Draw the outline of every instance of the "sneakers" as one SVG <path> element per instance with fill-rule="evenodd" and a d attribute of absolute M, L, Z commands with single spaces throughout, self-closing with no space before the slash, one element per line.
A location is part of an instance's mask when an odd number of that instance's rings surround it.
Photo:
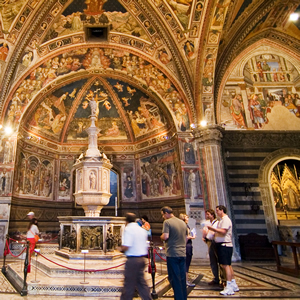
<path fill-rule="evenodd" d="M 230 287 L 232 286 L 226 286 L 223 291 L 220 292 L 220 294 L 226 296 L 230 295 L 234 295 L 235 294 L 232 288 Z"/>
<path fill-rule="evenodd" d="M 189 287 L 195 287 L 195 284 L 188 281 L 187 280 L 186 285 Z"/>
<path fill-rule="evenodd" d="M 239 290 L 239 288 L 237 284 L 235 283 L 237 282 L 231 282 L 230 286 L 231 288 L 234 292 L 238 292 Z"/>

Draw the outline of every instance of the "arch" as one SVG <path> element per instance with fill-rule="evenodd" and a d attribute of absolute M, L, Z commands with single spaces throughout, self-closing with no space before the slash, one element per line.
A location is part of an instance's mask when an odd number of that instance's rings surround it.
<path fill-rule="evenodd" d="M 115 49 L 111 47 L 95 47 L 89 46 L 84 48 L 84 58 L 82 53 L 77 53 L 78 48 L 71 48 L 62 53 L 56 53 L 56 56 L 45 58 L 25 73 L 15 85 L 3 106 L 2 122 L 7 122 L 6 117 L 9 112 L 10 116 L 9 122 L 14 125 L 18 124 L 15 116 L 17 111 L 18 120 L 21 119 L 22 112 L 26 111 L 26 107 L 30 103 L 35 103 L 39 97 L 54 88 L 73 78 L 94 76 L 96 75 L 107 78 L 124 78 L 125 81 L 133 83 L 136 87 L 140 86 L 145 91 L 154 98 L 160 100 L 169 111 L 174 123 L 179 125 L 180 121 L 175 117 L 183 111 L 190 125 L 194 118 L 194 107 L 188 103 L 180 84 L 169 72 L 147 58 L 132 52 L 128 52 L 128 59 L 139 58 L 139 72 L 144 68 L 143 76 L 130 74 L 126 71 L 120 69 L 113 64 L 113 54 L 118 53 L 118 59 L 125 56 L 120 56 L 125 50 L 121 48 Z M 70 69 L 61 73 L 57 74 L 59 59 L 62 59 L 62 55 L 69 55 L 70 58 L 81 58 L 79 69 L 74 70 Z M 96 51 L 106 63 L 102 66 L 100 60 L 96 62 L 100 65 L 93 66 L 86 60 L 91 51 Z M 26 80 L 33 91 L 29 93 L 25 103 L 19 99 L 23 91 L 25 92 Z M 39 80 L 37 71 L 39 68 L 47 72 L 47 76 Z M 22 109 L 15 105 L 11 108 L 13 101 L 24 104 Z M 156 74 L 157 80 L 152 78 Z M 153 74 L 147 74 L 151 71 Z M 108 50 L 107 54 L 104 50 Z"/>
<path fill-rule="evenodd" d="M 221 123 L 221 109 L 223 92 L 225 88 L 227 82 L 234 70 L 238 70 L 235 77 L 241 80 L 236 83 L 244 83 L 244 80 L 241 78 L 244 78 L 243 71 L 245 65 L 251 57 L 258 55 L 264 52 L 271 52 L 278 53 L 280 50 L 280 55 L 291 62 L 295 66 L 299 69 L 299 62 L 300 58 L 296 52 L 292 52 L 289 48 L 274 42 L 267 39 L 262 39 L 254 43 L 245 49 L 231 62 L 224 75 L 222 79 L 217 92 L 216 107 L 216 117 L 217 123 Z M 267 49 L 263 49 L 263 47 L 267 47 Z"/>
<path fill-rule="evenodd" d="M 281 161 L 288 159 L 295 159 L 300 160 L 300 149 L 290 148 L 284 148 L 273 152 L 266 157 L 263 161 L 260 167 L 259 172 L 258 180 L 261 197 L 265 218 L 268 234 L 269 240 L 278 240 L 279 236 L 277 228 L 278 223 L 275 208 L 273 204 L 273 199 L 271 187 L 270 182 L 270 178 L 271 172 L 276 164 Z"/>

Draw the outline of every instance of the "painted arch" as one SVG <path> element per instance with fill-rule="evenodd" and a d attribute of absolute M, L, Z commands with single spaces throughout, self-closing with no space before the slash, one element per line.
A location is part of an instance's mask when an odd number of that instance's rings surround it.
<path fill-rule="evenodd" d="M 299 81 L 299 61 L 283 48 L 268 41 L 261 41 L 247 49 L 236 58 L 232 63 L 223 79 L 220 90 L 217 107 L 217 116 L 218 122 L 227 130 L 234 130 L 238 129 L 249 130 L 298 130 L 300 127 L 300 104 Z"/>
<path fill-rule="evenodd" d="M 72 49 L 45 59 L 31 68 L 18 82 L 5 105 L 4 124 L 15 127 L 19 125 L 21 120 L 25 130 L 60 143 L 79 141 L 87 138 L 83 132 L 89 123 L 89 112 L 88 99 L 91 94 L 98 99 L 99 111 L 99 127 L 101 131 L 99 135 L 99 140 L 117 140 L 133 142 L 137 139 L 148 137 L 162 131 L 167 131 L 174 127 L 178 131 L 185 131 L 189 129 L 191 112 L 188 107 L 179 83 L 171 79 L 168 73 L 157 65 L 136 54 L 120 49 L 93 47 Z"/>

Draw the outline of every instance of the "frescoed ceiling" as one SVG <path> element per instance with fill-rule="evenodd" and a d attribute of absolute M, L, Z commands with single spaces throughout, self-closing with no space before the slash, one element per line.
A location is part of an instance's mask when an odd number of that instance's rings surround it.
<path fill-rule="evenodd" d="M 228 123 L 231 129 L 264 129 L 251 118 L 251 110 L 245 111 L 245 123 L 238 124 L 229 109 L 236 94 L 244 93 L 244 109 L 249 106 L 249 98 L 253 93 L 262 98 L 267 89 L 284 91 L 297 99 L 299 92 L 299 21 L 289 22 L 289 15 L 300 9 L 299 1 L 293 0 L 214 0 L 92 0 L 8 0 L 0 2 L 0 113 L 3 126 L 9 126 L 33 136 L 60 144 L 87 144 L 86 129 L 89 125 L 89 100 L 91 96 L 97 100 L 99 109 L 97 125 L 100 130 L 98 138 L 102 143 L 134 144 L 153 138 L 159 142 L 177 132 L 189 132 L 193 123 L 197 127 L 204 118 L 210 125 Z M 260 76 L 260 70 L 257 66 L 257 55 L 269 55 L 272 59 L 265 59 L 275 70 L 272 74 L 262 69 L 264 80 Z M 251 53 L 256 42 L 261 52 L 253 56 L 251 67 Z M 285 74 L 285 80 L 275 80 L 281 71 Z M 272 55 L 277 55 L 277 69 Z M 293 74 L 286 62 L 293 66 Z M 239 79 L 234 75 L 243 72 Z M 266 75 L 273 76 L 271 82 Z M 297 110 L 296 100 L 292 101 Z M 238 56 L 240 64 L 236 61 Z"/>

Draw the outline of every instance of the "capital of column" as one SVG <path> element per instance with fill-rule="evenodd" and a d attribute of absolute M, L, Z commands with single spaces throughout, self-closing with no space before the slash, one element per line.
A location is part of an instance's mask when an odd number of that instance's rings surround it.
<path fill-rule="evenodd" d="M 210 144 L 220 144 L 224 135 L 222 133 L 223 129 L 221 126 L 217 125 L 210 125 L 210 126 L 203 128 L 204 127 L 199 127 L 195 128 L 193 132 L 194 134 L 195 139 L 198 143 L 205 144 L 209 143 Z"/>

